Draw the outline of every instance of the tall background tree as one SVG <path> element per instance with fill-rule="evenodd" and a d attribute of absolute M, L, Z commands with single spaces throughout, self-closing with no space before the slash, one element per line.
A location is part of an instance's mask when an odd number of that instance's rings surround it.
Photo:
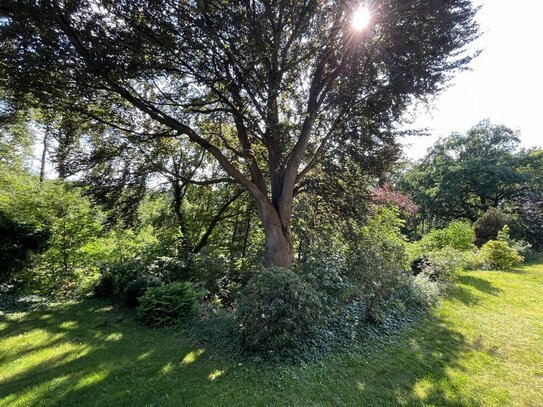
<path fill-rule="evenodd" d="M 397 149 L 394 130 L 404 110 L 413 100 L 437 93 L 453 71 L 464 67 L 472 57 L 461 52 L 477 35 L 476 10 L 468 0 L 385 0 L 367 3 L 310 0 L 204 1 L 190 2 L 166 0 L 120 2 L 72 0 L 13 0 L 0 5 L 4 17 L 0 26 L 0 84 L 14 96 L 46 109 L 67 109 L 130 135 L 145 151 L 152 139 L 175 138 L 192 144 L 219 162 L 223 177 L 247 190 L 257 203 L 265 237 L 265 266 L 290 266 L 293 256 L 291 221 L 294 198 L 302 182 L 324 162 L 324 168 L 341 165 L 347 157 L 365 173 L 368 156 L 395 157 L 386 153 Z M 368 26 L 362 26 L 352 18 L 362 6 L 370 16 Z"/>
<path fill-rule="evenodd" d="M 543 162 L 540 150 L 521 150 L 518 132 L 502 125 L 495 125 L 484 119 L 465 134 L 455 133 L 437 142 L 423 159 L 411 166 L 399 180 L 398 185 L 402 190 L 410 194 L 419 208 L 419 222 L 426 225 L 426 229 L 443 226 L 452 220 L 461 218 L 475 221 L 489 210 L 499 209 L 516 216 L 521 213 L 523 208 L 532 213 L 538 206 L 537 202 L 540 197 Z"/>

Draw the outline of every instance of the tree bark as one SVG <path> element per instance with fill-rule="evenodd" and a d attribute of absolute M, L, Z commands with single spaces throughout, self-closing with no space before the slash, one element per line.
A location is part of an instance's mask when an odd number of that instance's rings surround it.
<path fill-rule="evenodd" d="M 40 165 L 40 169 L 39 180 L 42 184 L 45 178 L 45 170 L 47 155 L 48 144 L 49 132 L 50 130 L 48 125 L 45 130 L 44 136 L 43 139 L 43 146 Z"/>
<path fill-rule="evenodd" d="M 290 214 L 287 216 L 281 216 L 281 211 L 276 208 L 272 205 L 268 203 L 260 206 L 261 217 L 263 222 L 263 226 L 265 237 L 265 250 L 263 260 L 263 264 L 265 268 L 274 267 L 291 267 L 293 260 L 293 245 L 290 226 Z"/>

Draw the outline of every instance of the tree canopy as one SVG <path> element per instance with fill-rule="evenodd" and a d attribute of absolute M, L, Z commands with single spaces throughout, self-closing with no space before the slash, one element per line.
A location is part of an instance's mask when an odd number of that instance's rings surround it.
<path fill-rule="evenodd" d="M 353 11 L 360 5 L 351 2 L 310 0 L 200 1 L 146 0 L 136 1 L 42 0 L 11 0 L 1 4 L 0 11 L 5 17 L 0 24 L 0 82 L 13 101 L 51 110 L 66 109 L 132 138 L 145 151 L 155 139 L 175 138 L 204 152 L 221 164 L 220 179 L 241 185 L 257 202 L 265 234 L 264 265 L 289 266 L 292 260 L 291 220 L 294 197 L 310 172 L 324 163 L 330 168 L 339 165 L 348 157 L 366 172 L 365 165 L 384 166 L 374 157 L 393 159 L 397 148 L 394 129 L 405 108 L 414 100 L 437 93 L 453 72 L 463 67 L 473 58 L 462 51 L 478 34 L 474 18 L 476 11 L 469 0 L 385 0 L 368 4 L 372 19 L 368 27 L 358 31 L 352 24 Z"/>
<path fill-rule="evenodd" d="M 437 142 L 423 159 L 408 171 L 400 183 L 403 190 L 411 194 L 419 207 L 421 216 L 439 225 L 454 219 L 463 218 L 474 221 L 490 208 L 498 208 L 512 203 L 528 189 L 534 189 L 540 177 L 541 155 L 531 150 L 526 151 L 519 148 L 520 142 L 517 132 L 503 125 L 494 125 L 486 119 L 475 126 L 465 134 L 455 133 Z"/>

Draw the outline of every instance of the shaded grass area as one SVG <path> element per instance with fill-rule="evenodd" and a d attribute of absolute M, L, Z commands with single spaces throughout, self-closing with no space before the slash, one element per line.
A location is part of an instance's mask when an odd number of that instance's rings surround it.
<path fill-rule="evenodd" d="M 543 406 L 543 262 L 526 266 L 514 273 L 494 272 L 467 272 L 459 275 L 457 285 L 443 304 L 392 340 L 326 358 L 322 362 L 292 366 L 270 366 L 239 363 L 220 350 L 203 347 L 193 342 L 174 329 L 149 330 L 136 323 L 131 312 L 99 300 L 54 305 L 41 309 L 5 315 L 0 320 L 0 406 L 50 405 L 183 406 L 448 406 Z"/>

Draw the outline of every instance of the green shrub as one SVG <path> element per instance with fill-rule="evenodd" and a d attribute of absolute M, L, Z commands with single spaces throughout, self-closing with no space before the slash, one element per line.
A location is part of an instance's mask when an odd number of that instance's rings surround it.
<path fill-rule="evenodd" d="M 397 212 L 386 209 L 377 213 L 362 229 L 355 247 L 349 255 L 347 267 L 349 282 L 352 288 L 352 297 L 363 299 L 366 306 L 366 318 L 372 321 L 381 321 L 386 312 L 387 301 L 392 298 L 396 290 L 400 285 L 406 274 L 404 270 L 407 268 L 406 244 L 400 230 L 401 224 L 397 216 Z"/>
<path fill-rule="evenodd" d="M 34 225 L 26 223 L 20 220 L 14 220 L 9 218 L 4 212 L 0 211 L 0 263 L 2 266 L 0 269 L 0 283 L 5 282 L 16 276 L 16 274 L 20 273 L 30 266 L 32 258 L 32 254 L 43 252 L 47 247 L 48 241 L 50 238 L 50 231 L 45 228 L 39 228 Z"/>
<path fill-rule="evenodd" d="M 99 298 L 107 298 L 111 297 L 115 294 L 116 288 L 116 280 L 112 275 L 108 274 L 103 274 L 97 284 L 94 288 L 94 295 Z"/>
<path fill-rule="evenodd" d="M 463 263 L 464 256 L 462 252 L 449 247 L 442 248 L 443 249 L 429 253 L 426 256 L 427 261 L 424 268 L 423 274 L 426 274 L 431 280 L 443 283 L 448 283 L 452 281 L 456 272 L 464 267 L 464 261 Z"/>
<path fill-rule="evenodd" d="M 194 266 L 191 271 L 194 279 L 197 279 L 216 301 L 225 306 L 230 306 L 234 303 L 241 288 L 244 287 L 253 275 L 255 269 L 258 269 L 261 259 L 245 258 L 239 258 L 234 261 L 232 261 L 223 255 L 217 255 L 217 253 L 208 253 L 206 249 L 194 257 Z"/>
<path fill-rule="evenodd" d="M 424 236 L 418 241 L 411 244 L 408 249 L 410 259 L 413 260 L 430 252 L 438 251 L 447 247 L 460 251 L 471 251 L 475 248 L 473 242 L 475 235 L 474 229 L 469 222 L 457 220 L 452 222 L 445 229 L 434 229 Z"/>
<path fill-rule="evenodd" d="M 471 250 L 473 251 L 468 251 L 462 252 L 462 268 L 465 270 L 476 270 L 481 268 L 482 266 L 479 255 L 478 250 Z"/>
<path fill-rule="evenodd" d="M 128 307 L 133 308 L 137 307 L 140 303 L 139 298 L 144 295 L 149 288 L 161 286 L 162 282 L 158 278 L 150 277 L 141 277 L 134 280 L 127 285 L 124 292 L 124 299 L 125 303 Z"/>
<path fill-rule="evenodd" d="M 511 223 L 510 217 L 495 208 L 490 208 L 474 223 L 475 235 L 475 244 L 480 247 L 490 240 L 496 240 L 499 232 L 507 225 Z"/>
<path fill-rule="evenodd" d="M 112 280 L 112 295 L 122 295 L 125 289 L 130 282 L 142 275 L 142 265 L 138 258 L 121 261 L 114 261 L 103 265 L 103 274 L 109 276 Z"/>
<path fill-rule="evenodd" d="M 524 259 L 530 259 L 534 257 L 534 253 L 532 244 L 529 243 L 524 240 L 515 240 L 511 239 L 513 240 L 509 240 L 509 243 L 510 247 L 517 251 Z"/>
<path fill-rule="evenodd" d="M 323 309 L 321 297 L 317 291 L 297 274 L 288 269 L 279 269 L 275 268 L 265 270 L 255 275 L 241 291 L 237 304 L 236 316 L 240 327 L 242 343 L 245 348 L 251 351 L 264 352 L 281 352 L 303 348 L 311 337 L 321 320 Z"/>
<path fill-rule="evenodd" d="M 299 266 L 299 271 L 303 278 L 320 292 L 324 294 L 329 300 L 339 299 L 345 296 L 348 289 L 349 283 L 346 277 L 345 266 L 345 258 L 340 254 L 333 255 L 316 252 L 307 252 L 304 260 Z"/>
<path fill-rule="evenodd" d="M 158 256 L 151 260 L 149 265 L 146 268 L 146 273 L 157 277 L 163 281 L 177 281 L 187 279 L 187 268 L 184 262 L 177 257 L 167 256 Z"/>
<path fill-rule="evenodd" d="M 508 270 L 519 264 L 524 260 L 522 256 L 505 241 L 497 240 L 491 240 L 483 245 L 479 252 L 479 258 L 483 268 L 491 270 Z"/>
<path fill-rule="evenodd" d="M 194 314 L 197 304 L 197 295 L 191 283 L 183 282 L 174 282 L 176 283 L 167 284 L 156 287 L 149 288 L 140 299 L 140 303 L 137 309 L 138 314 L 144 324 L 153 327 L 172 325 L 178 322 L 186 319 Z"/>
<path fill-rule="evenodd" d="M 400 289 L 399 290 L 399 297 L 404 303 L 425 309 L 434 305 L 438 302 L 441 292 L 441 288 L 436 282 L 431 280 L 427 274 L 420 274 L 416 276 L 407 276 L 403 281 Z"/>
<path fill-rule="evenodd" d="M 403 265 L 405 257 L 405 250 L 403 246 L 393 241 L 381 241 L 380 244 L 373 245 L 370 241 L 362 248 L 352 254 L 349 261 L 349 280 L 352 286 L 352 296 L 363 299 L 366 305 L 366 318 L 375 322 L 381 320 L 384 316 L 386 311 L 385 306 L 387 302 L 394 294 L 396 290 L 400 285 L 403 277 L 406 275 Z"/>

